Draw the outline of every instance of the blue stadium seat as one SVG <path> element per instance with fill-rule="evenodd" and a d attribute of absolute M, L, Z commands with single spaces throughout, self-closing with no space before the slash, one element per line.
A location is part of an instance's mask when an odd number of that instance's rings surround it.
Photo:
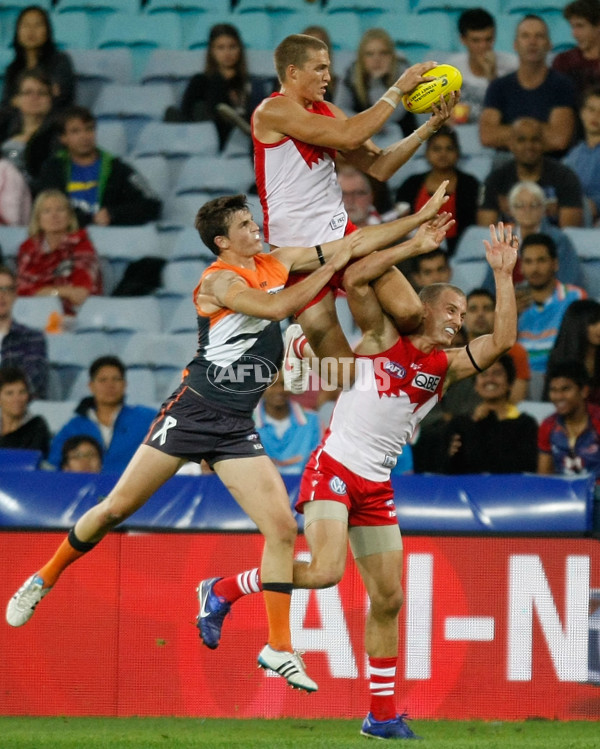
<path fill-rule="evenodd" d="M 148 183 L 156 194 L 164 201 L 168 196 L 170 192 L 171 186 L 169 167 L 167 160 L 164 156 L 157 155 L 155 156 L 149 156 L 131 157 L 126 160 Z"/>
<path fill-rule="evenodd" d="M 360 15 L 353 12 L 341 12 L 329 14 L 324 14 L 318 23 L 326 28 L 330 36 L 334 54 L 336 50 L 351 50 L 355 53 L 358 48 L 363 31 Z M 303 23 L 299 30 L 304 26 L 309 24 Z M 389 14 L 381 14 L 382 17 Z M 288 33 L 294 33 L 289 30 Z"/>
<path fill-rule="evenodd" d="M 99 49 L 125 46 L 131 49 L 134 62 L 134 74 L 137 81 L 140 77 L 152 50 L 157 48 L 174 49 L 180 49 L 183 43 L 182 28 L 179 17 L 173 14 L 139 14 L 117 13 L 108 17 L 100 33 L 96 45 Z"/>
<path fill-rule="evenodd" d="M 489 154 L 478 154 L 480 155 L 464 156 L 460 159 L 459 164 L 460 169 L 476 177 L 480 182 L 484 182 L 492 169 L 493 155 Z"/>
<path fill-rule="evenodd" d="M 189 193 L 218 193 L 247 192 L 254 183 L 254 171 L 249 158 L 227 159 L 216 157 L 202 157 L 195 156 L 188 159 L 183 166 L 175 187 L 175 195 L 182 195 Z"/>
<path fill-rule="evenodd" d="M 183 23 L 183 44 L 184 48 L 201 50 L 207 48 L 209 32 L 213 25 L 224 23 L 231 23 L 237 27 L 236 20 L 233 15 L 226 9 L 206 12 L 196 17 L 190 18 L 187 22 Z"/>
<path fill-rule="evenodd" d="M 20 245 L 28 238 L 28 232 L 27 227 L 21 226 L 12 226 L 0 225 L 0 247 L 2 258 L 10 264 L 14 265 Z"/>
<path fill-rule="evenodd" d="M 97 142 L 100 148 L 120 157 L 124 157 L 128 153 L 127 134 L 123 122 L 110 120 L 99 120 L 96 125 L 97 133 Z"/>
<path fill-rule="evenodd" d="M 121 121 L 124 125 L 127 136 L 127 146 L 130 151 L 138 137 L 142 127 L 152 120 L 161 120 L 167 107 L 173 106 L 175 102 L 171 88 L 168 84 L 131 85 L 115 84 L 110 83 L 104 85 L 95 104 L 95 114 L 99 120 Z"/>
<path fill-rule="evenodd" d="M 198 326 L 197 315 L 190 295 L 182 298 L 174 309 L 170 318 L 165 325 L 165 332 L 171 334 L 198 333 Z"/>
<path fill-rule="evenodd" d="M 160 332 L 161 326 L 161 320 L 159 303 L 154 296 L 127 297 L 112 297 L 90 296 L 79 309 L 76 320 L 75 333 L 95 331 L 102 331 L 109 334 L 132 333 L 138 331 Z M 119 343 L 118 339 L 114 339 L 115 345 Z"/>
<path fill-rule="evenodd" d="M 191 226 L 182 228 L 178 233 L 169 255 L 169 261 L 188 259 L 203 259 L 212 261 L 215 257 L 211 252 L 202 242 L 196 229 Z"/>
<path fill-rule="evenodd" d="M 162 285 L 160 291 L 160 295 L 181 296 L 189 296 L 199 281 L 202 274 L 211 262 L 210 259 L 198 260 L 200 259 L 181 259 L 179 260 L 171 260 L 164 266 L 162 277 Z"/>
<path fill-rule="evenodd" d="M 323 10 L 325 13 L 332 14 L 340 12 L 353 12 L 370 16 L 375 16 L 384 12 L 408 12 L 411 8 L 411 0 L 376 0 L 376 3 L 371 0 L 327 0 Z M 373 18 L 372 26 L 378 26 L 377 19 Z"/>
<path fill-rule="evenodd" d="M 479 132 L 479 127 L 478 123 L 465 123 L 455 127 L 455 131 L 457 135 L 462 155 L 466 156 L 485 155 L 491 155 L 492 149 L 485 148 L 481 143 Z"/>
<path fill-rule="evenodd" d="M 56 398 L 66 398 L 71 391 L 73 383 L 83 369 L 87 372 L 92 361 L 99 356 L 117 353 L 113 348 L 109 337 L 102 331 L 77 334 L 68 332 L 47 336 L 48 358 L 51 373 L 54 384 L 58 386 L 58 391 L 54 394 Z"/>
<path fill-rule="evenodd" d="M 198 210 L 206 202 L 214 198 L 214 194 L 206 192 L 199 192 L 190 194 L 178 195 L 171 194 L 164 204 L 161 219 L 161 228 L 179 228 L 190 227 L 194 225 L 194 220 Z"/>
<path fill-rule="evenodd" d="M 126 397 L 128 405 L 145 405 L 153 407 L 159 398 L 157 391 L 156 380 L 152 368 L 134 368 L 126 370 L 126 378 L 127 384 Z M 69 399 L 77 402 L 90 394 L 89 387 L 89 376 L 87 372 L 83 371 L 76 377 L 69 394 Z"/>
<path fill-rule="evenodd" d="M 94 49 L 75 49 L 69 48 L 68 52 L 73 62 L 77 78 L 77 103 L 92 109 L 99 94 L 104 84 L 109 83 L 129 84 L 134 82 L 133 75 L 133 62 L 130 50 L 126 48 L 120 48 L 100 50 Z M 56 18 L 64 20 L 68 23 L 73 13 Z"/>
<path fill-rule="evenodd" d="M 503 0 L 502 5 L 502 11 L 505 13 L 514 13 L 522 16 L 528 14 L 534 14 L 538 15 L 550 11 L 554 11 L 561 14 L 565 5 L 564 0 Z"/>
<path fill-rule="evenodd" d="M 207 13 L 200 16 L 191 25 L 184 35 L 185 46 L 190 49 L 202 49 L 207 47 L 210 28 L 217 23 L 228 23 L 234 25 L 240 33 L 246 48 L 265 49 L 273 48 L 273 23 L 272 16 L 265 12 L 253 12 L 238 15 L 221 13 Z"/>
<path fill-rule="evenodd" d="M 424 14 L 384 13 L 378 21 L 381 26 L 387 30 L 394 40 L 396 47 L 411 61 L 424 59 L 430 50 L 454 51 L 459 48 L 458 33 L 456 26 L 452 20 L 445 12 L 431 12 Z"/>
<path fill-rule="evenodd" d="M 572 242 L 580 261 L 583 275 L 583 283 L 585 288 L 590 296 L 596 299 L 600 299 L 600 243 L 599 238 L 600 232 L 598 228 L 565 227 L 563 230 Z"/>
<path fill-rule="evenodd" d="M 242 14 L 258 12 L 268 13 L 273 15 L 289 13 L 304 13 L 306 10 L 306 0 L 237 0 L 234 9 L 234 14 Z"/>
<path fill-rule="evenodd" d="M 217 131 L 212 121 L 193 123 L 168 123 L 156 121 L 147 123 L 141 131 L 133 152 L 135 156 L 161 155 L 167 157 L 186 157 L 202 155 L 216 157 L 219 151 Z"/>
<path fill-rule="evenodd" d="M 426 13 L 432 11 L 442 11 L 448 14 L 455 20 L 457 16 L 465 10 L 473 8 L 473 2 L 469 0 L 414 0 L 412 7 L 413 12 L 418 13 Z M 500 5 L 499 0 L 486 0 L 485 9 L 494 16 L 500 11 Z"/>
<path fill-rule="evenodd" d="M 141 84 L 167 83 L 171 86 L 176 102 L 181 101 L 184 91 L 191 77 L 204 69 L 205 51 L 200 49 L 188 50 L 174 50 L 156 49 L 151 51 L 140 78 Z"/>
<path fill-rule="evenodd" d="M 99 256 L 108 262 L 110 270 L 111 289 L 103 289 L 106 296 L 118 284 L 130 262 L 146 257 L 160 257 L 162 253 L 158 232 L 154 224 L 146 224 L 139 226 L 101 226 L 91 225 L 87 227 L 90 239 L 94 245 Z"/>
<path fill-rule="evenodd" d="M 32 297 L 19 296 L 16 300 L 13 309 L 13 316 L 19 323 L 42 330 L 45 329 L 46 325 L 51 314 L 63 314 L 62 304 L 58 298 L 53 296 L 30 296 Z"/>
<path fill-rule="evenodd" d="M 84 12 L 74 12 L 65 14 L 54 14 L 52 18 L 52 22 L 54 38 L 59 48 L 65 50 L 88 50 L 92 45 L 92 26 L 89 16 Z"/>
<path fill-rule="evenodd" d="M 123 13 L 127 13 L 131 14 L 138 13 L 140 8 L 138 0 L 60 0 L 54 11 L 54 16 L 63 15 L 68 16 L 78 14 L 85 14 L 89 20 L 91 39 L 95 40 L 104 27 L 109 18 L 116 14 Z"/>

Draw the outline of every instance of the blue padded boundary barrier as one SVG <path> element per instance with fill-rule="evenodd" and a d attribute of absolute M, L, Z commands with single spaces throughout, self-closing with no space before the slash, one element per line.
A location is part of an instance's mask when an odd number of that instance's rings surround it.
<path fill-rule="evenodd" d="M 592 531 L 594 483 L 589 477 L 569 478 L 512 474 L 453 476 L 411 475 L 393 478 L 399 523 L 402 530 L 409 533 L 538 534 L 582 534 Z M 59 473 L 35 470 L 0 470 L 0 528 L 62 529 L 71 527 L 80 515 L 104 497 L 116 483 L 118 475 Z M 238 506 L 216 476 L 174 476 L 137 512 L 119 527 L 123 529 L 255 531 L 255 526 Z M 297 497 L 299 480 L 296 476 L 284 479 L 293 505 Z M 302 528 L 302 516 L 297 517 Z"/>

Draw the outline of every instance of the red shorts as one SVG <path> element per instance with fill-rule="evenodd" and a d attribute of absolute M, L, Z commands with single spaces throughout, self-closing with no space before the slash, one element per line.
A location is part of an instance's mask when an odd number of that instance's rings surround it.
<path fill-rule="evenodd" d="M 302 513 L 304 504 L 311 501 L 328 500 L 342 503 L 349 509 L 349 526 L 385 526 L 398 524 L 391 481 L 379 482 L 366 479 L 357 475 L 327 454 L 321 447 L 313 452 L 304 471 L 300 485 L 298 498 L 295 508 L 297 512 Z"/>
<path fill-rule="evenodd" d="M 336 292 L 343 291 L 343 283 L 344 268 L 334 274 L 330 280 L 313 299 L 302 308 L 296 312 L 296 316 L 300 315 L 305 310 L 320 302 L 331 290 L 336 296 Z M 290 273 L 285 287 L 291 286 L 307 277 L 308 273 Z M 345 229 L 344 237 L 350 234 L 357 230 L 357 227 L 348 219 Z M 349 264 L 354 261 L 351 260 Z"/>

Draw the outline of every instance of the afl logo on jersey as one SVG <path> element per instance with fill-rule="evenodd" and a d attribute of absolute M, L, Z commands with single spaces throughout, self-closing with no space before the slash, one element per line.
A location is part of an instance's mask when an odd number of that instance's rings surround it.
<path fill-rule="evenodd" d="M 419 372 L 414 378 L 412 383 L 415 387 L 429 392 L 434 393 L 440 381 L 441 377 L 423 372 Z"/>
<path fill-rule="evenodd" d="M 387 361 L 383 366 L 384 371 L 395 378 L 402 379 L 406 376 L 406 369 L 402 365 L 397 362 L 391 361 Z"/>
<path fill-rule="evenodd" d="M 330 489 L 337 495 L 344 495 L 347 493 L 346 484 L 339 477 L 335 476 L 330 480 L 329 485 Z"/>

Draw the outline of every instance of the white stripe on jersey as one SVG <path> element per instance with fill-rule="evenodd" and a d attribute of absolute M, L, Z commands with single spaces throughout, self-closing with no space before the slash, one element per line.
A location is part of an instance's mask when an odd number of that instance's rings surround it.
<path fill-rule="evenodd" d="M 208 334 L 208 342 L 205 348 L 205 356 L 206 360 L 221 367 L 228 367 L 240 358 L 254 345 L 261 331 L 270 325 L 271 321 L 248 316 L 241 313 L 233 313 L 224 317 L 210 328 Z M 230 338 L 241 337 L 234 342 L 230 342 Z"/>

